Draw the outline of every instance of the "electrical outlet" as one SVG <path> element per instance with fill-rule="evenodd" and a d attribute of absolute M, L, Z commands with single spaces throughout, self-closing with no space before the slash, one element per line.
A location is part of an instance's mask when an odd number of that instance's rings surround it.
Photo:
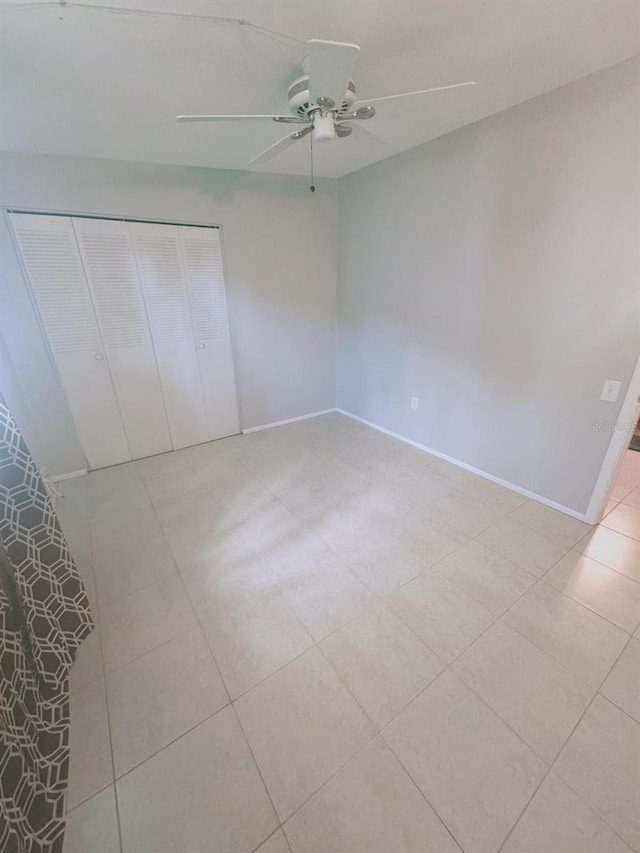
<path fill-rule="evenodd" d="M 415 411 L 418 407 L 419 401 L 417 397 L 412 397 L 411 400 L 411 409 Z"/>
<path fill-rule="evenodd" d="M 606 380 L 604 383 L 600 398 L 603 401 L 615 403 L 617 401 L 621 386 L 620 381 L 610 380 Z"/>

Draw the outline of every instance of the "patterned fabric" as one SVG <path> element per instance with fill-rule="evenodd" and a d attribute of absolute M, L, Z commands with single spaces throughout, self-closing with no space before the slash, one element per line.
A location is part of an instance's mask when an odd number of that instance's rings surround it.
<path fill-rule="evenodd" d="M 93 630 L 87 597 L 46 491 L 28 449 L 3 400 L 0 395 L 0 850 L 4 853 L 59 853 L 62 849 L 69 746 L 69 670 L 81 640 Z"/>

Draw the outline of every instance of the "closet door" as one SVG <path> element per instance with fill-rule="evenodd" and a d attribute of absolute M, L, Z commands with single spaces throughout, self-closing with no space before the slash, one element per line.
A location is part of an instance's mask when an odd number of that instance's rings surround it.
<path fill-rule="evenodd" d="M 73 224 L 91 293 L 133 459 L 169 451 L 172 445 L 142 291 L 138 278 L 135 256 L 127 223 L 122 221 L 84 218 L 73 218 Z"/>
<path fill-rule="evenodd" d="M 87 284 L 77 246 L 71 220 L 65 217 L 23 214 L 10 214 L 12 224 L 41 320 L 49 342 L 85 455 L 91 468 L 99 468 L 130 460 L 131 456 Z"/>
<path fill-rule="evenodd" d="M 129 222 L 137 258 L 149 319 L 173 445 L 175 449 L 208 441 L 208 431 L 193 327 L 177 226 L 151 223 Z"/>
<path fill-rule="evenodd" d="M 207 426 L 207 433 L 210 440 L 238 433 L 240 428 L 234 368 L 232 355 L 219 229 L 193 226 L 179 226 L 179 230 L 190 300 Z"/>

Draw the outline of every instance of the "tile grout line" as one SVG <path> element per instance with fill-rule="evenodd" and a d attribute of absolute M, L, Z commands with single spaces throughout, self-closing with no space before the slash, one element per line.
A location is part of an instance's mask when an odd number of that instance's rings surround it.
<path fill-rule="evenodd" d="M 330 660 L 323 651 L 320 644 L 318 644 L 317 648 L 322 658 L 334 674 L 365 717 L 366 719 L 372 726 L 377 735 L 379 735 L 381 731 L 381 727 L 372 719 L 359 700 L 352 691 L 349 686 L 340 675 Z"/>
<path fill-rule="evenodd" d="M 291 848 L 287 837 L 284 831 L 284 828 L 282 824 L 279 824 L 277 828 L 268 836 L 258 844 L 258 846 L 251 849 L 250 853 L 259 853 L 261 847 L 264 845 L 277 835 L 278 832 L 280 832 L 285 842 L 287 850 L 291 853 Z"/>
<path fill-rule="evenodd" d="M 552 660 L 566 672 L 583 683 L 584 685 L 594 689 L 593 685 L 586 681 L 583 676 L 577 674 L 548 650 L 544 648 L 537 642 L 526 635 L 520 628 L 505 621 L 505 625 L 519 635 L 533 646 Z M 626 635 L 625 646 L 629 638 L 633 639 L 633 635 L 613 623 L 609 622 L 598 614 L 585 608 L 585 610 L 602 619 L 610 625 Z M 526 591 L 528 593 L 541 583 L 557 592 L 559 591 L 545 583 L 541 579 Z M 511 609 L 511 606 L 501 615 L 500 619 L 503 619 Z M 576 601 L 570 597 L 565 596 L 570 601 L 580 606 L 580 602 Z M 610 674 L 610 670 L 608 670 L 606 675 Z"/>
<path fill-rule="evenodd" d="M 97 624 L 98 636 L 102 666 L 102 674 L 109 739 L 110 753 L 113 783 L 112 781 L 113 788 L 120 853 L 124 852 L 122 829 L 118 791 L 116 783 L 115 762 L 113 744 L 111 717 L 109 706 L 109 698 L 107 686 L 107 680 L 105 668 L 104 653 L 101 624 L 101 611 L 97 589 L 97 584 L 95 578 L 95 554 L 93 548 L 93 542 L 92 535 L 90 532 L 92 553 L 92 566 L 94 577 L 94 586 L 96 597 Z"/>
<path fill-rule="evenodd" d="M 303 802 L 292 811 L 282 823 L 283 832 L 285 832 L 285 825 L 299 812 L 343 770 L 352 762 L 364 752 L 376 739 L 381 737 L 381 731 L 375 730 L 373 734 L 355 752 L 341 763 L 319 787 L 314 790 Z"/>
<path fill-rule="evenodd" d="M 557 592 L 565 598 L 580 606 L 589 612 L 595 615 L 612 626 L 632 636 L 637 629 L 640 622 L 640 620 L 631 631 L 621 626 L 583 602 L 575 598 L 564 590 L 559 589 L 545 579 L 545 575 L 539 579 L 539 582 L 543 582 L 548 587 Z"/>
<path fill-rule="evenodd" d="M 100 658 L 102 674 L 102 690 L 104 696 L 109 743 L 109 747 L 112 781 L 77 805 L 77 807 L 89 801 L 93 797 L 113 785 L 113 790 L 119 850 L 123 853 L 123 846 L 121 822 L 117 788 L 116 783 L 112 733 L 106 677 L 104 662 L 104 655 L 102 639 L 100 609 L 98 598 L 95 574 L 95 555 L 91 530 L 91 520 L 87 512 L 86 522 L 91 551 L 91 568 L 94 590 L 96 598 L 95 602 L 96 612 L 94 619 L 100 653 Z M 85 500 L 86 498 L 86 483 L 85 485 Z"/>
<path fill-rule="evenodd" d="M 607 699 L 599 691 L 631 641 L 631 636 L 625 645 L 616 658 L 611 668 L 602 680 L 582 713 L 561 746 L 552 762 L 548 766 L 542 778 L 504 840 L 496 852 L 500 853 L 538 791 L 551 772 L 555 772 L 554 768 L 559 758 L 591 707 L 597 696 Z M 588 808 L 600 817 L 613 833 L 624 841 L 620 835 L 608 821 L 576 791 L 568 784 L 560 774 L 556 774 Z"/>
<path fill-rule="evenodd" d="M 113 780 L 113 785 L 115 805 L 118 832 L 120 849 L 120 853 L 123 853 L 123 846 L 122 829 L 120 813 L 120 808 L 115 767 L 112 732 L 111 717 L 109 706 L 109 699 L 107 687 L 106 675 L 103 680 L 103 690 L 104 688 L 109 737 L 111 761 Z M 102 643 L 100 637 L 100 644 L 102 649 Z"/>
<path fill-rule="evenodd" d="M 166 749 L 173 745 L 178 741 L 195 730 L 197 728 L 210 720 L 217 715 L 231 706 L 232 702 L 227 702 L 225 705 L 206 715 L 204 718 L 190 726 L 189 728 L 177 735 L 165 744 L 154 751 L 141 761 L 115 778 L 115 785 L 136 771 L 149 761 L 156 757 Z"/>
<path fill-rule="evenodd" d="M 620 576 L 640 586 L 640 579 L 637 579 L 597 559 L 582 551 L 576 551 L 579 555 Z M 613 530 L 610 528 L 599 528 L 601 529 L 605 529 L 622 536 L 630 542 L 637 545 L 640 551 L 640 541 L 626 535 Z M 572 551 L 575 551 L 582 540 L 580 540 L 574 547 L 563 556 L 565 556 Z"/>
<path fill-rule="evenodd" d="M 611 672 L 609 672 L 598 689 L 597 694 L 605 701 L 609 704 L 614 707 L 630 721 L 635 724 L 640 725 L 640 721 L 633 716 L 630 712 L 621 707 L 615 702 L 602 692 L 602 688 Z M 625 645 L 616 661 L 616 665 L 620 658 L 625 652 L 633 639 L 632 636 L 629 641 Z"/>
<path fill-rule="evenodd" d="M 598 691 L 598 695 L 619 711 L 626 717 L 634 723 L 640 725 L 640 719 L 636 718 L 628 711 L 623 708 L 606 694 L 602 692 L 602 688 L 611 673 L 610 671 Z M 621 657 L 628 647 L 634 641 L 634 637 L 631 637 L 629 642 L 626 644 L 621 653 Z"/>
<path fill-rule="evenodd" d="M 382 733 L 380 738 L 399 764 L 417 790 L 451 838 L 462 853 L 465 853 L 462 843 L 457 839 L 447 824 L 422 790 L 407 767 L 406 767 Z"/>
<path fill-rule="evenodd" d="M 277 810 L 270 791 L 267 785 L 256 757 L 237 710 L 232 701 L 231 706 L 233 710 L 234 716 L 237 722 L 252 760 L 267 796 L 275 817 L 277 825 L 272 835 L 280 829 L 284 832 L 283 827 L 283 823 Z M 268 839 L 263 839 L 258 845 L 257 849 Z"/>

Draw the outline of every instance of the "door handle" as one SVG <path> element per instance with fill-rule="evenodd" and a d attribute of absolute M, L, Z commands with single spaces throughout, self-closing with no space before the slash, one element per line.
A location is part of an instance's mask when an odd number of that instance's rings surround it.
<path fill-rule="evenodd" d="M 94 357 L 96 360 L 101 361 L 104 359 L 104 355 L 102 354 L 103 353 L 97 352 Z"/>

